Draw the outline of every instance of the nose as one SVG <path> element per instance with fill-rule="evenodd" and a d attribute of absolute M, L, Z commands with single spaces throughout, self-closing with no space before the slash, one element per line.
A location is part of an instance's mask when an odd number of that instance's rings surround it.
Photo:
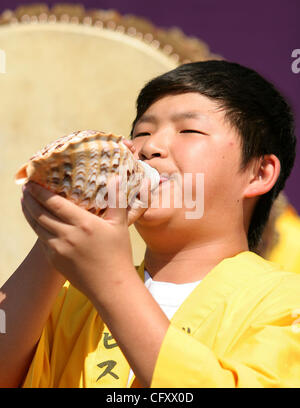
<path fill-rule="evenodd" d="M 149 160 L 155 157 L 159 157 L 164 158 L 168 156 L 168 144 L 166 136 L 163 136 L 160 132 L 158 133 L 149 135 L 144 137 L 145 140 L 143 142 L 138 154 L 140 160 Z"/>

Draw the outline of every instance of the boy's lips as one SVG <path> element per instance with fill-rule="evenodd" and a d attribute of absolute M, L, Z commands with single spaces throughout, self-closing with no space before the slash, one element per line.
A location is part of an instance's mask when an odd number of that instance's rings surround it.
<path fill-rule="evenodd" d="M 175 173 L 171 171 L 162 170 L 157 168 L 153 165 L 151 165 L 148 163 L 146 164 L 148 164 L 156 170 L 158 171 L 160 177 L 159 184 L 159 185 L 165 182 L 169 181 L 174 178 L 174 174 L 176 174 L 176 171 Z"/>

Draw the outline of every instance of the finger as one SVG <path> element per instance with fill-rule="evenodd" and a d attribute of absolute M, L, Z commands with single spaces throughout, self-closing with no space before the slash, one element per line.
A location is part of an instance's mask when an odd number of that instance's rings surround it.
<path fill-rule="evenodd" d="M 127 139 L 124 139 L 123 142 L 131 151 L 133 154 L 136 150 L 135 146 L 134 146 L 132 141 Z"/>
<path fill-rule="evenodd" d="M 24 214 L 25 218 L 33 230 L 43 242 L 48 242 L 49 240 L 54 238 L 53 234 L 52 234 L 41 226 L 39 224 L 31 215 L 27 208 L 25 207 L 23 199 L 21 202 L 23 214 Z"/>
<path fill-rule="evenodd" d="M 113 221 L 116 223 L 122 224 L 127 223 L 127 206 L 128 208 L 127 199 L 127 195 L 125 186 L 125 182 L 122 186 L 122 181 L 120 177 L 116 175 L 110 178 L 107 185 L 108 195 L 108 206 L 103 216 L 104 219 Z"/>
<path fill-rule="evenodd" d="M 47 230 L 52 234 L 56 236 L 62 233 L 64 228 L 67 225 L 58 218 L 52 214 L 44 207 L 26 190 L 24 190 L 23 200 L 22 201 L 22 205 L 27 211 L 30 215 L 33 221 L 38 224 L 42 227 Z"/>
<path fill-rule="evenodd" d="M 33 182 L 29 182 L 25 187 L 24 191 L 29 191 L 32 196 L 44 207 L 53 215 L 63 222 L 72 225 L 78 225 L 80 222 L 83 216 L 83 212 L 87 213 L 84 216 L 88 217 L 93 215 L 84 209 L 80 207 L 71 201 L 58 195 L 39 185 Z"/>
<path fill-rule="evenodd" d="M 136 191 L 134 193 L 130 198 L 129 200 L 129 204 L 131 208 L 136 208 L 140 207 L 147 208 L 150 206 L 151 194 L 151 180 L 148 178 L 144 178 L 139 189 Z"/>
<path fill-rule="evenodd" d="M 143 208 L 143 206 L 141 204 L 135 203 L 135 205 L 131 207 L 131 206 L 129 207 L 127 211 L 128 213 L 127 220 L 128 218 L 128 226 L 129 226 L 136 222 L 143 214 L 146 210 L 148 208 Z"/>

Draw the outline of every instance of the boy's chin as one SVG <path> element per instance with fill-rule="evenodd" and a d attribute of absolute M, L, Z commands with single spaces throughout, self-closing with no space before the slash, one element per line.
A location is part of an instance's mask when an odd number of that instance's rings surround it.
<path fill-rule="evenodd" d="M 146 210 L 142 215 L 135 223 L 135 225 L 140 225 L 155 226 L 166 223 L 171 221 L 172 217 L 172 216 L 176 215 L 173 213 L 177 210 L 173 208 L 151 208 L 151 207 L 147 209 Z"/>

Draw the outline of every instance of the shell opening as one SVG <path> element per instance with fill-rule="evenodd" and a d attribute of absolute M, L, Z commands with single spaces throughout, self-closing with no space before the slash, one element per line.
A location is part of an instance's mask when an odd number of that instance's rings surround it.
<path fill-rule="evenodd" d="M 28 179 L 27 168 L 28 168 L 27 164 L 24 164 L 20 169 L 15 176 L 15 181 L 18 185 L 26 183 Z"/>
<path fill-rule="evenodd" d="M 155 189 L 159 184 L 160 180 L 160 176 L 158 171 L 157 170 L 146 163 L 140 160 L 138 160 L 139 162 L 142 166 L 145 172 L 145 176 L 150 179 L 151 185 L 151 191 Z"/>

